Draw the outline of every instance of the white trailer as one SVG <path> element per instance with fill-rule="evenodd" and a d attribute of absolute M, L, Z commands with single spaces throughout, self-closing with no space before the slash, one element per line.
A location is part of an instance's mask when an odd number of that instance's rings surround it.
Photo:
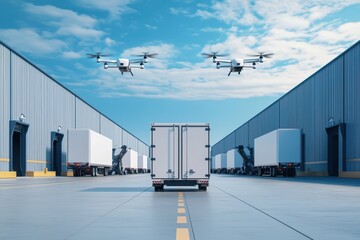
<path fill-rule="evenodd" d="M 122 162 L 122 166 L 125 172 L 125 174 L 129 173 L 131 174 L 138 173 L 138 153 L 132 149 L 130 147 L 127 152 L 123 157 Z"/>
<path fill-rule="evenodd" d="M 138 157 L 138 173 L 147 173 L 148 165 L 147 166 L 148 162 L 148 157 L 145 155 L 139 154 Z"/>
<path fill-rule="evenodd" d="M 200 190 L 205 190 L 209 184 L 210 172 L 210 125 L 206 123 L 201 124 L 185 123 L 153 123 L 151 126 L 151 149 L 150 153 L 151 159 L 151 174 L 153 185 L 156 191 L 163 190 L 164 185 L 171 186 L 198 186 Z"/>
<path fill-rule="evenodd" d="M 82 176 L 88 174 L 92 176 L 96 176 L 98 172 L 106 176 L 108 172 L 112 165 L 112 140 L 96 132 L 89 129 L 68 129 L 67 135 L 68 160 L 67 165 L 68 169 L 72 169 L 75 176 Z"/>
<path fill-rule="evenodd" d="M 237 173 L 238 174 L 240 170 L 243 166 L 243 161 L 240 155 L 237 151 L 236 149 L 232 149 L 228 151 L 227 151 L 226 155 L 227 167 L 227 171 L 229 174 L 233 174 Z"/>
<path fill-rule="evenodd" d="M 259 176 L 264 175 L 275 176 L 281 174 L 284 176 L 295 176 L 296 172 L 295 167 L 300 166 L 301 162 L 301 129 L 277 129 L 255 139 L 254 144 L 254 166 L 257 170 Z"/>
<path fill-rule="evenodd" d="M 214 156 L 214 168 L 212 170 L 213 173 L 221 173 L 226 170 L 226 155 L 225 153 L 221 153 Z"/>

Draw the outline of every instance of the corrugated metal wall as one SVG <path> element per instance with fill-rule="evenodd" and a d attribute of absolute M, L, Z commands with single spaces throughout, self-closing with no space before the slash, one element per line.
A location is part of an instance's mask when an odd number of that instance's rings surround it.
<path fill-rule="evenodd" d="M 345 53 L 344 58 L 345 63 L 344 68 L 344 74 L 345 82 L 344 84 L 345 92 L 344 96 L 345 106 L 344 112 L 345 110 L 346 133 L 346 139 L 347 145 L 346 152 L 347 156 L 346 169 L 349 171 L 360 171 L 360 110 L 360 66 L 360 44 L 358 44 L 349 51 Z"/>
<path fill-rule="evenodd" d="M 250 124 L 246 123 L 240 127 L 239 128 L 235 130 L 236 139 L 236 143 L 235 146 L 244 145 L 242 146 L 248 147 L 249 145 L 249 125 Z"/>
<path fill-rule="evenodd" d="M 12 68 L 12 105 L 13 103 L 12 119 L 17 120 L 22 113 L 26 116 L 25 122 L 30 124 L 27 136 L 27 170 L 31 170 L 38 171 L 42 170 L 46 167 L 53 169 L 50 165 L 51 159 L 51 132 L 56 131 L 59 125 L 62 129 L 75 128 L 75 97 L 69 92 L 61 86 L 17 55 L 12 53 L 12 60 L 11 64 Z M 63 149 L 67 151 L 66 131 L 63 141 Z M 66 154 L 64 160 L 66 162 Z"/>
<path fill-rule="evenodd" d="M 86 103 L 80 99 L 76 97 L 76 128 L 78 128 L 91 129 L 99 133 L 100 131 L 100 113 L 96 111 Z"/>
<path fill-rule="evenodd" d="M 41 171 L 46 167 L 52 170 L 51 161 L 51 132 L 56 131 L 60 125 L 64 136 L 62 145 L 63 151 L 63 171 L 66 171 L 67 135 L 67 129 L 76 128 L 87 128 L 103 134 L 113 140 L 114 144 L 119 146 L 125 144 L 144 155 L 148 155 L 148 146 L 113 122 L 52 79 L 36 67 L 20 56 L 16 53 L 10 50 L 0 42 L 0 81 L 0 97 L 1 101 L 0 106 L 0 171 L 9 171 L 9 120 L 18 120 L 21 113 L 26 116 L 25 122 L 30 125 L 27 134 L 27 171 Z M 10 118 L 10 109 L 13 115 Z"/>
<path fill-rule="evenodd" d="M 113 140 L 113 147 L 118 146 L 116 147 L 120 147 L 123 145 L 122 142 L 122 134 L 123 130 L 116 125 L 110 120 L 104 116 L 101 116 L 100 119 L 100 123 L 101 129 L 100 133 L 105 136 Z"/>
<path fill-rule="evenodd" d="M 0 45 L 0 117 L 0 160 L 0 171 L 8 171 L 9 167 L 9 131 L 10 109 L 10 104 L 9 106 L 10 98 L 10 81 L 9 83 L 10 75 L 10 51 L 6 48 Z"/>
<path fill-rule="evenodd" d="M 235 131 L 235 147 L 240 144 L 253 147 L 255 138 L 278 128 L 298 128 L 302 129 L 304 135 L 305 161 L 305 171 L 327 172 L 327 143 L 328 137 L 325 129 L 330 126 L 329 119 L 333 118 L 336 124 L 345 122 L 347 130 L 346 145 L 347 162 L 346 167 L 346 171 L 360 171 L 360 147 L 356 147 L 360 145 L 360 114 L 358 110 L 360 103 L 360 41 L 303 82 L 281 98 L 236 130 Z M 232 133 L 231 133 L 212 147 L 212 156 L 221 153 L 225 153 L 231 145 Z"/>
<path fill-rule="evenodd" d="M 279 102 L 277 101 L 264 110 L 259 114 L 255 117 L 249 121 L 249 145 L 250 147 L 254 147 L 254 139 L 258 137 L 276 129 L 279 128 Z"/>

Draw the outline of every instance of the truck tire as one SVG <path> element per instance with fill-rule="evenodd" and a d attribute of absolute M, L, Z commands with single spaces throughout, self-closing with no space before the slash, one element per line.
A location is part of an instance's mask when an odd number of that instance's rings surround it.
<path fill-rule="evenodd" d="M 271 167 L 270 171 L 271 173 L 271 177 L 276 177 L 277 176 L 277 172 L 276 167 Z"/>

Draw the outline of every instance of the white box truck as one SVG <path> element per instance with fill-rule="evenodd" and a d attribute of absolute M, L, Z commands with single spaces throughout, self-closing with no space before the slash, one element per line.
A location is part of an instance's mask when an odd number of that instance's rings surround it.
<path fill-rule="evenodd" d="M 124 170 L 125 174 L 131 174 L 138 173 L 138 153 L 132 149 L 130 148 L 129 148 L 126 154 L 123 156 L 122 161 L 122 166 Z"/>
<path fill-rule="evenodd" d="M 67 165 L 68 169 L 72 169 L 74 176 L 83 176 L 89 173 L 91 176 L 95 176 L 99 173 L 104 175 L 104 176 L 108 175 L 108 171 L 112 166 L 112 140 L 96 132 L 89 129 L 69 129 L 67 132 L 67 136 L 68 160 Z"/>
<path fill-rule="evenodd" d="M 232 149 L 228 151 L 227 151 L 226 155 L 227 163 L 227 170 L 229 174 L 239 174 L 241 169 L 243 168 L 243 161 L 240 154 L 238 153 L 236 149 Z"/>
<path fill-rule="evenodd" d="M 148 157 L 146 155 L 140 154 L 138 156 L 138 173 L 147 173 L 148 165 L 147 166 L 148 161 Z"/>
<path fill-rule="evenodd" d="M 226 170 L 226 155 L 225 153 L 221 153 L 216 155 L 215 155 L 213 159 L 214 163 L 212 171 L 213 173 L 217 173 L 219 174 Z"/>
<path fill-rule="evenodd" d="M 209 184 L 210 172 L 210 125 L 206 123 L 151 123 L 151 144 L 150 148 L 151 166 L 151 176 L 153 185 L 156 191 L 163 190 L 164 186 L 198 186 L 200 190 L 206 190 Z"/>
<path fill-rule="evenodd" d="M 280 175 L 287 176 L 295 176 L 296 172 L 295 167 L 300 166 L 301 162 L 301 129 L 278 129 L 273 131 L 259 137 L 254 140 L 254 166 L 257 170 L 259 176 L 265 175 L 272 176 Z"/>

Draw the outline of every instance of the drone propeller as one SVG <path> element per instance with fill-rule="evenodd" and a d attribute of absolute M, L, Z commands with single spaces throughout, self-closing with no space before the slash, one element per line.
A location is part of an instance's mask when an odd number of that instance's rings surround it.
<path fill-rule="evenodd" d="M 101 54 L 101 52 L 96 52 L 98 53 L 88 53 L 86 54 L 88 58 L 94 58 L 107 57 L 112 55 L 105 54 Z"/>
<path fill-rule="evenodd" d="M 263 58 L 271 58 L 274 54 L 273 53 L 269 53 L 265 54 L 264 52 L 259 52 L 259 54 L 251 55 L 247 55 L 253 57 L 258 57 L 262 59 Z"/>
<path fill-rule="evenodd" d="M 146 58 L 150 57 L 148 58 L 154 58 L 159 54 L 155 53 L 143 52 L 143 54 L 137 55 L 133 55 L 137 57 L 142 57 L 146 59 Z"/>
<path fill-rule="evenodd" d="M 228 55 L 226 54 L 218 54 L 218 52 L 212 52 L 210 53 L 201 53 L 201 55 L 202 55 L 206 58 L 210 58 L 223 57 Z"/>

